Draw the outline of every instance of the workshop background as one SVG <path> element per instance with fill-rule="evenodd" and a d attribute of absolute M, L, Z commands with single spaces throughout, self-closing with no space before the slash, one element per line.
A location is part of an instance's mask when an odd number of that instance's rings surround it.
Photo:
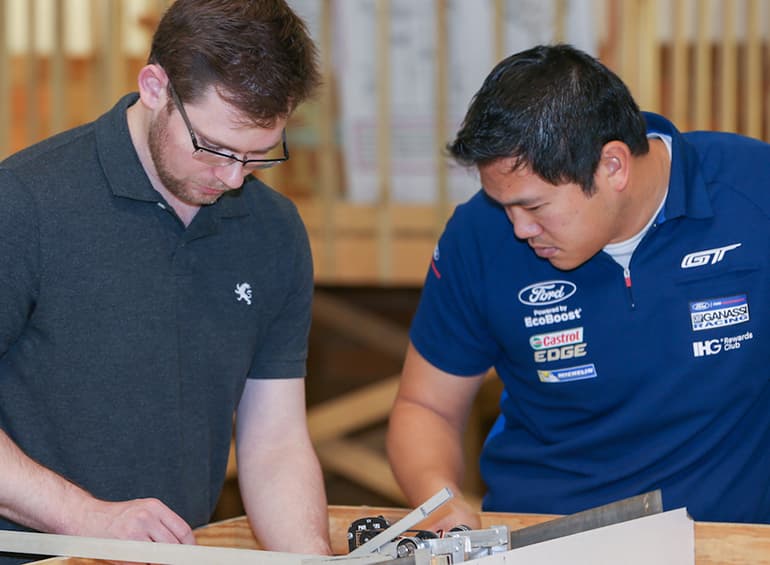
<path fill-rule="evenodd" d="M 323 467 L 330 504 L 400 506 L 406 503 L 390 472 L 384 453 L 384 432 L 408 338 L 407 333 L 435 242 L 454 205 L 479 189 L 475 175 L 450 164 L 441 151 L 459 125 L 469 100 L 495 62 L 508 54 L 541 43 L 567 41 L 598 56 L 627 82 L 643 109 L 664 113 L 682 129 L 722 129 L 770 140 L 770 0 L 288 0 L 306 20 L 319 47 L 325 82 L 318 99 L 301 107 L 287 128 L 292 160 L 260 173 L 267 182 L 296 201 L 311 236 L 317 282 L 307 384 L 309 427 Z M 167 0 L 0 0 L 0 158 L 60 130 L 94 119 L 135 86 L 137 72 L 147 55 L 149 39 Z M 467 475 L 464 490 L 476 502 L 484 494 L 476 463 L 484 435 L 496 416 L 500 388 L 491 374 L 476 402 L 466 438 Z M 215 520 L 242 514 L 233 459 Z"/>

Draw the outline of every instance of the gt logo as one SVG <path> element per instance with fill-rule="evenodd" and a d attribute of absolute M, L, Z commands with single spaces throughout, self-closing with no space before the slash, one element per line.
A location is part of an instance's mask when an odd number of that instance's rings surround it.
<path fill-rule="evenodd" d="M 715 264 L 723 260 L 726 252 L 732 250 L 741 246 L 741 243 L 738 243 L 722 247 L 700 251 L 688 254 L 682 259 L 681 268 L 685 269 L 708 265 L 709 264 Z"/>
<path fill-rule="evenodd" d="M 723 349 L 719 339 L 712 339 L 703 341 L 693 342 L 693 353 L 695 357 L 699 357 L 717 354 Z"/>
<path fill-rule="evenodd" d="M 581 357 L 585 356 L 587 344 L 585 343 L 581 343 L 574 345 L 568 345 L 562 347 L 538 350 L 534 352 L 534 360 L 538 363 L 548 362 Z"/>

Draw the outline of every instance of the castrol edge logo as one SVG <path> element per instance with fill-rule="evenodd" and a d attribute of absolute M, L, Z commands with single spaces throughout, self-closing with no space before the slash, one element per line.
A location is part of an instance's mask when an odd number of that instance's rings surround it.
<path fill-rule="evenodd" d="M 560 280 L 553 280 L 532 284 L 520 290 L 518 294 L 518 300 L 523 304 L 531 306 L 541 306 L 553 304 L 566 300 L 574 294 L 577 289 L 576 285 L 568 281 Z"/>
<path fill-rule="evenodd" d="M 529 342 L 533 350 L 547 349 L 559 346 L 570 345 L 583 342 L 583 327 L 569 329 L 531 336 Z"/>
<path fill-rule="evenodd" d="M 579 358 L 587 356 L 587 344 L 583 342 L 584 336 L 583 326 L 559 331 L 535 335 L 531 336 L 529 341 L 530 345 L 534 351 L 534 362 L 539 363 L 552 362 Z"/>

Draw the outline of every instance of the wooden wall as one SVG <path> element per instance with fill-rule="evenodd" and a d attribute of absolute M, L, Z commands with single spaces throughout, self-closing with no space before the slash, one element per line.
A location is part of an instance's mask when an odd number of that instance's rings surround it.
<path fill-rule="evenodd" d="M 311 232 L 318 282 L 333 284 L 420 285 L 434 241 L 454 205 L 447 187 L 447 165 L 437 145 L 435 157 L 435 198 L 428 203 L 408 204 L 395 200 L 390 175 L 395 160 L 389 141 L 390 88 L 389 25 L 392 7 L 390 0 L 375 0 L 376 38 L 372 43 L 371 62 L 379 79 L 373 100 L 380 126 L 377 131 L 378 192 L 371 203 L 350 202 L 343 168 L 344 156 L 336 132 L 340 101 L 338 83 L 331 57 L 335 25 L 332 0 L 318 0 L 322 10 L 316 37 L 321 45 L 325 82 L 319 98 L 297 115 L 313 132 L 314 141 L 292 147 L 292 161 L 267 173 L 267 180 L 296 199 Z M 770 117 L 768 98 L 768 0 L 592 0 L 598 8 L 599 56 L 628 83 L 643 108 L 668 114 L 681 129 L 726 129 L 768 140 Z M 122 6 L 132 0 L 90 0 L 93 49 L 84 55 L 66 56 L 64 46 L 66 34 L 63 15 L 67 0 L 51 0 L 56 25 L 44 28 L 35 24 L 39 1 L 27 1 L 29 39 L 25 52 L 11 51 L 7 41 L 0 41 L 0 157 L 54 132 L 90 120 L 109 107 L 120 94 L 132 88 L 143 57 L 127 54 L 122 46 L 126 13 Z M 434 34 L 438 45 L 435 84 L 447 85 L 447 0 L 435 0 Z M 141 20 L 148 38 L 165 0 L 147 0 L 147 9 Z M 556 1 L 553 40 L 563 39 L 567 0 Z M 492 41 L 497 58 L 505 56 L 503 26 L 493 24 L 485 40 Z M 435 88 L 435 108 L 446 114 L 448 89 Z M 453 137 L 444 120 L 436 120 L 435 139 L 447 141 Z M 34 47 L 43 33 L 52 33 L 53 50 L 45 53 Z M 502 0 L 492 0 L 497 22 L 503 21 L 508 4 Z M 0 0 L 0 31 L 8 24 L 8 0 Z"/>

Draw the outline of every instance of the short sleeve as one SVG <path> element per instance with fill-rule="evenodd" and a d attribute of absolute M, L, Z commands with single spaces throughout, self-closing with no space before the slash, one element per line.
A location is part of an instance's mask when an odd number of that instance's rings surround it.
<path fill-rule="evenodd" d="M 493 365 L 499 353 L 497 345 L 488 328 L 486 310 L 487 298 L 484 293 L 485 262 L 483 256 L 484 244 L 474 236 L 484 230 L 474 230 L 471 220 L 463 207 L 459 207 L 448 223 L 434 251 L 427 274 L 419 305 L 411 326 L 410 335 L 413 344 L 423 357 L 439 369 L 457 375 L 475 375 L 486 371 Z"/>

